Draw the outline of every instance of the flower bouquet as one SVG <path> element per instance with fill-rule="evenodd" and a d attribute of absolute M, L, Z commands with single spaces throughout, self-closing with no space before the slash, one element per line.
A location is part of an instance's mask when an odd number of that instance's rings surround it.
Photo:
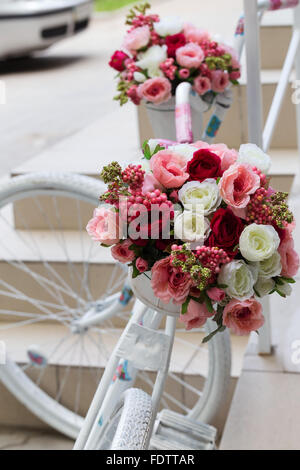
<path fill-rule="evenodd" d="M 173 138 L 171 134 L 167 134 L 167 129 L 160 129 L 166 123 L 166 114 L 170 115 L 168 121 L 172 127 L 174 122 L 173 116 L 175 105 L 174 97 L 176 88 L 181 82 L 189 82 L 193 88 L 193 94 L 191 102 L 194 113 L 193 118 L 194 128 L 198 130 L 202 128 L 202 121 L 196 120 L 196 116 L 201 116 L 204 111 L 208 110 L 217 95 L 223 92 L 231 83 L 236 85 L 240 74 L 240 65 L 236 52 L 231 48 L 214 40 L 208 32 L 188 23 L 184 23 L 180 17 L 169 17 L 161 18 L 155 14 L 145 14 L 150 4 L 146 3 L 140 6 L 132 7 L 125 23 L 130 26 L 124 38 L 121 50 L 115 51 L 110 60 L 109 65 L 118 71 L 118 94 L 114 97 L 123 105 L 130 99 L 134 104 L 139 105 L 141 100 L 145 101 L 148 114 L 155 134 L 163 135 L 167 138 Z"/>
<path fill-rule="evenodd" d="M 180 144 L 168 145 L 165 141 L 150 140 L 143 145 L 143 160 L 136 164 L 132 163 L 123 169 L 116 161 L 103 168 L 102 177 L 108 187 L 107 192 L 100 197 L 102 203 L 87 226 L 87 231 L 94 240 L 111 249 L 112 256 L 117 260 L 130 266 L 133 290 L 144 303 L 159 311 L 179 316 L 188 329 L 202 327 L 209 317 L 216 321 L 216 330 L 204 340 L 209 339 L 216 333 L 228 327 L 240 336 L 259 329 L 264 323 L 260 298 L 273 292 L 285 297 L 291 293 L 291 286 L 299 266 L 299 258 L 294 249 L 293 234 L 294 225 L 293 216 L 286 203 L 287 193 L 275 191 L 270 185 L 267 175 L 271 158 L 254 144 L 241 145 L 239 153 L 223 144 L 210 145 L 201 141 L 190 144 Z"/>

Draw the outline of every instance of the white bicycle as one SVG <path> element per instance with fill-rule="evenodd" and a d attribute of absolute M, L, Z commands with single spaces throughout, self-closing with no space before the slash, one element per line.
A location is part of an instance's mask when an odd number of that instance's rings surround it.
<path fill-rule="evenodd" d="M 230 372 L 230 343 L 227 331 L 217 335 L 208 344 L 202 345 L 202 337 L 211 331 L 212 325 L 207 321 L 207 331 L 186 332 L 176 326 L 176 318 L 153 311 L 137 301 L 132 305 L 132 294 L 124 268 L 107 258 L 107 251 L 101 249 L 89 240 L 85 228 L 93 207 L 98 204 L 98 197 L 105 189 L 102 183 L 91 178 L 71 174 L 42 173 L 16 177 L 0 187 L 0 340 L 6 342 L 8 355 L 7 364 L 0 367 L 0 379 L 16 398 L 41 419 L 71 438 L 78 438 L 75 448 L 131 448 L 142 449 L 148 447 L 152 435 L 151 446 L 161 448 L 185 448 L 204 442 L 204 448 L 211 446 L 214 438 L 214 431 L 198 422 L 212 422 L 224 404 Z M 164 409 L 155 420 L 160 407 Z M 131 309 L 133 313 L 128 324 Z"/>
<path fill-rule="evenodd" d="M 147 445 L 159 402 L 164 409 L 178 412 L 195 421 L 212 422 L 224 405 L 230 373 L 230 342 L 227 332 L 216 336 L 207 346 L 202 344 L 202 338 L 213 330 L 213 324 L 209 323 L 206 330 L 190 333 L 184 331 L 182 326 L 176 330 L 176 318 L 166 318 L 166 334 L 161 329 L 164 315 L 153 311 L 136 300 L 133 306 L 133 314 L 127 326 L 133 294 L 127 279 L 127 269 L 115 262 L 105 250 L 90 241 L 85 228 L 94 207 L 98 205 L 98 198 L 106 189 L 101 181 L 79 175 L 41 173 L 13 178 L 0 188 L 0 268 L 3 273 L 0 279 L 0 337 L 8 346 L 8 359 L 5 366 L 0 367 L 0 379 L 13 395 L 41 419 L 68 436 L 76 438 L 82 429 L 76 448 L 88 433 L 86 424 L 96 419 L 97 438 L 92 432 L 93 445 L 86 443 L 87 448 L 106 448 L 110 446 L 120 412 L 119 398 L 123 397 L 122 432 L 118 426 L 121 441 L 129 429 L 136 430 L 136 436 L 142 436 L 139 425 L 132 426 L 128 413 L 135 422 L 138 418 L 131 404 L 141 404 L 142 415 L 139 423 L 144 427 L 147 414 L 146 438 L 139 441 L 138 447 Z M 184 83 L 178 89 L 178 104 L 188 102 L 190 87 Z M 88 413 L 87 421 L 83 420 L 104 369 L 100 385 Z M 168 368 L 174 343 L 174 363 Z M 190 130 L 184 127 L 189 134 L 181 136 L 185 142 L 190 138 Z M 131 337 L 130 354 L 124 345 Z M 142 390 L 130 390 L 135 383 Z M 153 410 L 148 392 L 153 394 Z M 163 386 L 167 379 L 168 383 L 164 393 Z M 135 350 L 138 344 L 143 350 Z M 146 356 L 141 353 L 146 348 Z M 103 400 L 99 417 L 99 407 Z"/>

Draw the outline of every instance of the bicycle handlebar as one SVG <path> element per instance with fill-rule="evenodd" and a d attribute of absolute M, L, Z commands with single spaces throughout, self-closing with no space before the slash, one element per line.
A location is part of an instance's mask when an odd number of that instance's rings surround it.
<path fill-rule="evenodd" d="M 181 82 L 176 89 L 176 103 L 175 114 L 176 134 L 177 142 L 182 143 L 191 143 L 193 140 L 190 96 L 192 88 L 190 83 L 186 82 Z M 217 95 L 215 102 L 215 109 L 203 135 L 201 139 L 208 143 L 212 142 L 218 131 L 233 100 L 232 91 L 229 86 L 224 92 Z M 300 0 L 258 0 L 258 12 L 261 14 L 267 11 L 272 11 L 289 8 L 293 8 L 299 5 Z M 241 58 L 244 43 L 244 16 L 240 17 L 235 33 L 236 40 L 235 45 L 239 61 Z M 167 145 L 173 145 L 170 141 Z"/>

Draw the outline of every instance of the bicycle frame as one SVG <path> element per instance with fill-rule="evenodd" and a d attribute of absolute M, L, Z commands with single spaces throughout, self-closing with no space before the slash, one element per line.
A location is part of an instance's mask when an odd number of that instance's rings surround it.
<path fill-rule="evenodd" d="M 137 299 L 133 308 L 133 314 L 120 339 L 109 361 L 95 395 L 81 431 L 75 445 L 74 450 L 87 449 L 94 449 L 105 432 L 106 421 L 118 402 L 120 394 L 132 386 L 137 375 L 137 371 L 146 369 L 155 371 L 157 374 L 152 394 L 153 412 L 153 419 L 151 425 L 153 430 L 155 420 L 169 367 L 176 325 L 176 318 L 167 316 L 165 331 L 160 333 L 158 330 L 164 315 L 150 310 Z M 189 100 L 192 86 L 188 83 L 182 83 L 176 89 L 176 108 L 175 113 L 177 142 L 158 139 L 160 143 L 167 147 L 179 143 L 190 143 L 194 140 L 191 128 L 191 110 Z M 232 94 L 230 89 L 217 97 L 215 111 L 203 135 L 203 140 L 211 142 L 218 130 L 232 101 Z M 112 317 L 119 311 L 120 303 L 118 299 L 114 298 L 107 301 L 111 304 L 102 312 L 89 311 L 81 320 L 76 321 L 75 327 L 83 328 L 95 324 Z M 299 0 L 263 0 L 258 3 L 258 9 L 260 16 L 265 11 L 298 6 Z M 244 22 L 242 17 L 236 30 L 236 48 L 240 60 L 244 44 Z M 150 348 L 146 347 L 151 339 Z M 128 290 L 128 284 L 123 287 Z"/>
<path fill-rule="evenodd" d="M 120 339 L 108 363 L 101 381 L 99 385 L 84 423 L 73 450 L 95 449 L 96 444 L 103 437 L 108 419 L 119 400 L 120 394 L 133 385 L 138 370 L 145 369 L 153 371 L 157 374 L 152 394 L 153 414 L 153 420 L 150 427 L 152 432 L 169 367 L 176 326 L 176 317 L 167 316 L 166 324 L 164 332 L 157 331 L 164 316 L 159 313 L 151 311 L 147 307 L 137 300 L 134 306 L 133 314 Z"/>

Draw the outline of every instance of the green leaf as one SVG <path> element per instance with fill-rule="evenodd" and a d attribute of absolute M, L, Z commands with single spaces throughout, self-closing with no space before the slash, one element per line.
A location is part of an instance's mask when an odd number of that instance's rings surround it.
<path fill-rule="evenodd" d="M 139 270 L 137 268 L 135 264 L 135 263 L 134 261 L 131 265 L 133 270 L 132 273 L 132 277 L 133 279 L 137 277 L 137 276 L 141 274 Z"/>
<path fill-rule="evenodd" d="M 181 314 L 184 315 L 187 311 L 189 303 L 191 299 L 191 297 L 187 297 L 186 301 L 182 304 L 181 310 Z"/>
<path fill-rule="evenodd" d="M 211 313 L 215 312 L 214 311 L 211 299 L 210 299 L 206 293 L 205 292 L 204 301 L 208 311 Z"/>
<path fill-rule="evenodd" d="M 253 286 L 253 289 L 256 295 L 256 296 L 260 298 L 261 296 L 258 292 L 256 288 Z"/>
<path fill-rule="evenodd" d="M 274 290 L 281 296 L 281 297 L 286 298 L 286 295 L 281 292 L 277 289 Z"/>
<path fill-rule="evenodd" d="M 225 331 L 226 327 L 225 326 L 221 326 L 219 327 L 207 336 L 202 340 L 202 343 L 207 343 L 209 341 L 219 332 Z"/>
<path fill-rule="evenodd" d="M 159 143 L 155 148 L 152 154 L 152 156 L 158 152 L 162 150 L 165 150 L 165 148 L 161 146 L 160 145 Z"/>
<path fill-rule="evenodd" d="M 296 283 L 295 279 L 282 276 L 281 277 L 281 278 L 284 282 L 293 284 Z"/>
<path fill-rule="evenodd" d="M 221 289 L 225 289 L 228 288 L 228 285 L 224 284 L 217 284 L 217 287 Z"/>
<path fill-rule="evenodd" d="M 147 140 L 145 141 L 144 142 L 142 147 L 143 149 L 144 155 L 146 159 L 150 160 L 152 155 L 151 154 L 150 147 Z"/>

